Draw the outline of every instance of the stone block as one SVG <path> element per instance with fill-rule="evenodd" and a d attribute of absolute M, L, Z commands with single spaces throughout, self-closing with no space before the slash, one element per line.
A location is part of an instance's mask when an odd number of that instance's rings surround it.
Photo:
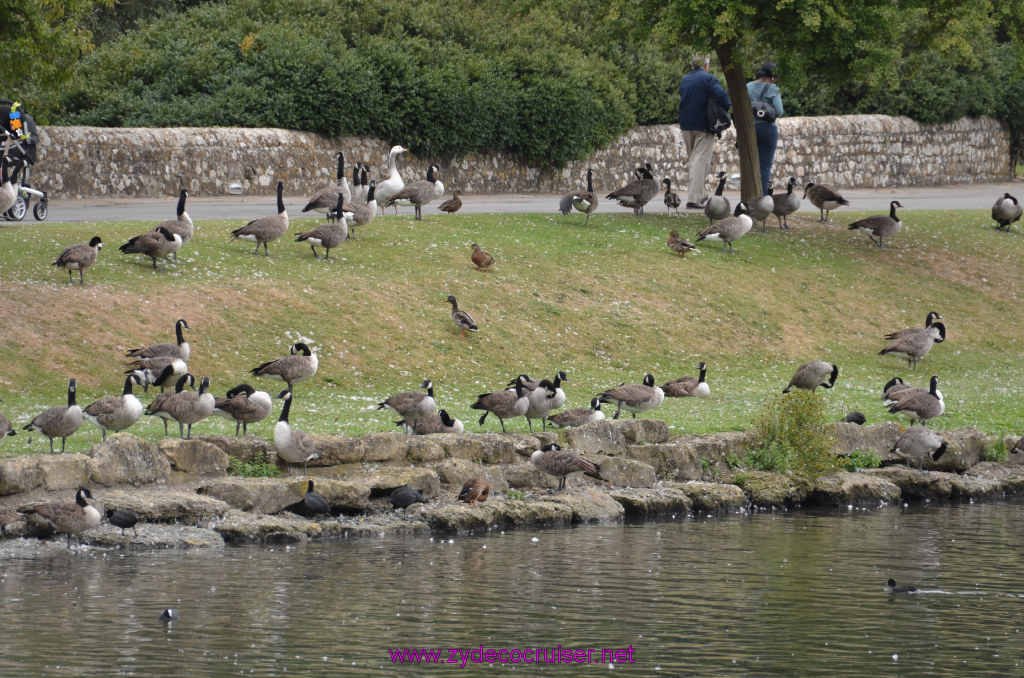
<path fill-rule="evenodd" d="M 736 474 L 734 481 L 744 492 L 749 498 L 751 504 L 756 508 L 781 508 L 798 506 L 805 501 L 813 488 L 813 484 L 806 478 L 779 473 L 762 471 L 749 471 Z"/>
<path fill-rule="evenodd" d="M 588 424 L 584 426 L 566 429 L 563 433 L 566 442 L 564 446 L 573 448 L 583 454 L 602 454 L 613 456 L 625 454 L 627 443 L 622 429 L 606 419 Z"/>
<path fill-rule="evenodd" d="M 253 458 L 263 454 L 266 459 L 274 447 L 272 441 L 253 434 L 248 434 L 244 436 L 201 436 L 193 438 L 215 445 L 226 454 L 243 462 L 251 462 Z"/>
<path fill-rule="evenodd" d="M 600 466 L 600 478 L 612 487 L 619 488 L 633 487 L 638 488 L 650 488 L 657 482 L 657 476 L 654 467 L 647 463 L 624 457 L 611 457 L 604 455 L 596 455 L 587 457 Z"/>
<path fill-rule="evenodd" d="M 442 434 L 431 436 L 432 440 L 439 443 L 449 457 L 467 460 L 485 464 L 510 464 L 517 458 L 516 449 L 519 442 L 516 436 L 508 434 L 486 433 L 487 434 L 465 433 L 461 435 L 449 434 Z M 531 437 L 528 445 L 535 445 L 537 440 Z M 539 445 L 533 448 L 539 450 Z"/>
<path fill-rule="evenodd" d="M 660 444 L 638 445 L 629 445 L 626 452 L 627 457 L 652 466 L 658 474 L 680 481 L 693 480 L 700 480 L 703 474 L 703 470 L 694 447 L 674 442 Z"/>
<path fill-rule="evenodd" d="M 666 487 L 677 489 L 685 494 L 691 500 L 693 512 L 701 513 L 718 513 L 735 511 L 746 506 L 748 500 L 742 489 L 735 485 L 727 484 L 700 482 L 690 482 L 686 483 L 665 483 Z"/>
<path fill-rule="evenodd" d="M 572 522 L 577 523 L 606 522 L 621 519 L 624 515 L 624 508 L 607 493 L 597 488 L 583 486 L 564 490 L 546 496 L 543 501 L 568 506 L 572 511 Z"/>
<path fill-rule="evenodd" d="M 622 432 L 627 444 L 650 444 L 663 443 L 669 440 L 669 431 L 666 423 L 662 420 L 641 418 L 635 419 L 629 419 L 611 420 L 612 425 Z"/>
<path fill-rule="evenodd" d="M 882 504 L 898 504 L 901 499 L 900 487 L 881 476 L 865 473 L 855 473 L 841 472 L 821 477 L 815 480 L 807 503 L 838 507 L 857 506 L 878 506 Z"/>
<path fill-rule="evenodd" d="M 79 454 L 64 454 L 60 455 L 28 455 L 0 460 L 0 495 L 19 494 L 37 489 L 54 490 L 76 490 L 79 486 L 90 486 L 93 472 L 92 460 L 88 456 Z"/>
<path fill-rule="evenodd" d="M 455 499 L 465 482 L 471 478 L 478 477 L 485 479 L 490 485 L 490 492 L 491 498 L 508 492 L 508 485 L 503 471 L 504 467 L 499 465 L 489 466 L 479 465 L 466 460 L 454 459 L 446 459 L 431 466 L 437 474 L 440 482 L 445 489 L 445 494 Z"/>
<path fill-rule="evenodd" d="M 189 440 L 171 439 L 166 439 L 160 442 L 159 449 L 169 459 L 171 468 L 175 471 L 185 473 L 191 476 L 211 476 L 224 475 L 229 467 L 230 459 L 228 455 L 220 446 L 198 439 Z"/>
<path fill-rule="evenodd" d="M 691 511 L 693 503 L 688 494 L 677 488 L 667 487 L 658 487 L 653 489 L 633 488 L 612 491 L 610 496 L 622 505 L 626 516 L 643 518 L 661 515 L 670 515 L 687 514 Z"/>

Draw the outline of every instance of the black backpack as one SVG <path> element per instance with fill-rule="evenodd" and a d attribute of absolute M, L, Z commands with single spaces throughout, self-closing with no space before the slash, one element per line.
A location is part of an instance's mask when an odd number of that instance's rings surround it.
<path fill-rule="evenodd" d="M 732 124 L 731 118 L 725 109 L 710 92 L 708 94 L 706 111 L 707 121 L 707 126 L 705 131 L 715 133 L 720 138 L 723 132 L 729 128 Z"/>

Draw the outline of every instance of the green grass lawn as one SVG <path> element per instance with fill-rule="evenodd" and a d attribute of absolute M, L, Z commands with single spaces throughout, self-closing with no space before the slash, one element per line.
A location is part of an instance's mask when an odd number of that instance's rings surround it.
<path fill-rule="evenodd" d="M 1021 234 L 996 232 L 984 211 L 903 211 L 904 229 L 883 251 L 844 226 L 865 214 L 840 210 L 829 226 L 793 217 L 794 231 L 751 232 L 735 244 L 736 255 L 724 254 L 717 243 L 701 243 L 702 253 L 681 259 L 664 246 L 670 228 L 691 239 L 707 220 L 701 215 L 638 217 L 604 203 L 585 228 L 582 215 L 516 214 L 380 218 L 334 252 L 335 261 L 314 260 L 309 247 L 288 236 L 270 245 L 270 258 L 252 255 L 252 243 L 227 241 L 229 232 L 245 221 L 206 221 L 197 212 L 197 234 L 164 270 L 154 272 L 148 258 L 120 254 L 116 247 L 154 223 L 29 223 L 0 230 L 0 366 L 0 410 L 19 428 L 41 409 L 64 402 L 68 377 L 77 378 L 79 404 L 121 392 L 126 349 L 172 339 L 175 319 L 189 320 L 193 374 L 210 377 L 217 396 L 244 380 L 275 395 L 282 385 L 250 376 L 248 370 L 304 339 L 321 357 L 318 376 L 297 386 L 291 423 L 310 432 L 357 434 L 398 429 L 375 404 L 397 391 L 415 389 L 425 377 L 435 381 L 435 399 L 471 431 L 501 430 L 493 417 L 481 428 L 470 405 L 479 393 L 500 388 L 518 373 L 550 377 L 561 368 L 569 374 L 567 407 L 584 406 L 596 392 L 653 373 L 658 383 L 689 373 L 704 359 L 713 395 L 707 399 L 671 399 L 649 416 L 665 419 L 675 434 L 747 429 L 768 397 L 780 392 L 800 363 L 821 358 L 841 366 L 836 389 L 823 392 L 836 418 L 856 408 L 872 423 L 891 419 L 879 399 L 882 384 L 896 374 L 919 386 L 936 373 L 948 407 L 935 428 L 974 426 L 988 433 L 1020 434 L 1024 428 L 1024 363 L 1019 338 L 1024 280 Z M 911 373 L 902 359 L 878 355 L 888 331 L 922 324 L 930 309 L 943 314 L 949 335 Z M 106 244 L 83 286 L 67 284 L 67 273 L 50 265 L 65 245 L 88 241 L 95 234 Z M 475 317 L 481 331 L 463 338 L 449 317 L 448 293 Z M 24 432 L 3 442 L 0 455 L 45 451 L 45 437 L 27 445 Z M 86 423 L 68 442 L 68 451 L 84 451 L 101 438 L 98 428 Z M 472 242 L 481 244 L 497 261 L 490 273 L 477 272 L 469 261 Z M 234 425 L 216 417 L 193 427 L 196 434 L 231 433 Z M 162 434 L 162 425 L 145 417 L 131 432 L 154 440 Z M 273 417 L 249 430 L 270 438 L 278 407 Z M 313 226 L 314 219 L 293 220 L 293 233 Z M 509 430 L 527 431 L 521 418 Z"/>

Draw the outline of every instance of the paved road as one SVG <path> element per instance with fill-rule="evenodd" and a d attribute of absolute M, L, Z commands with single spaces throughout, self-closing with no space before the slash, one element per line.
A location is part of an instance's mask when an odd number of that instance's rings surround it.
<path fill-rule="evenodd" d="M 1024 183 L 1017 181 L 998 183 L 903 189 L 847 189 L 842 192 L 851 204 L 850 209 L 883 212 L 887 211 L 891 200 L 899 200 L 906 210 L 933 209 L 990 209 L 996 198 L 1008 191 L 1024 200 Z M 56 199 L 50 201 L 48 221 L 58 222 L 139 221 L 160 221 L 174 217 L 176 197 L 162 199 L 92 199 L 74 200 Z M 252 219 L 274 212 L 274 196 L 225 196 L 190 198 L 187 208 L 194 220 L 222 219 Z M 463 195 L 464 206 L 459 214 L 490 213 L 555 213 L 560 196 L 547 194 Z M 286 206 L 291 217 L 319 215 L 313 212 L 303 215 L 300 211 L 306 201 L 304 197 L 286 197 Z M 599 211 L 627 213 L 631 211 L 608 201 L 600 204 Z M 665 208 L 659 197 L 649 204 L 649 213 L 655 213 Z M 424 215 L 436 214 L 439 201 L 424 207 Z M 809 212 L 817 211 L 809 201 L 804 201 L 800 211 Z M 724 192 L 734 204 L 739 196 L 737 190 Z M 411 208 L 401 208 L 401 214 L 411 215 Z M 22 224 L 28 225 L 34 221 L 30 214 Z"/>

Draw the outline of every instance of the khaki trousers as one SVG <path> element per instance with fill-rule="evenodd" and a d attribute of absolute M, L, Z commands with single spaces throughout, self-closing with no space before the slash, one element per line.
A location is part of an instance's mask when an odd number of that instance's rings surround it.
<path fill-rule="evenodd" d="M 688 167 L 689 181 L 687 197 L 687 203 L 701 203 L 707 196 L 706 181 L 710 173 L 712 157 L 715 142 L 717 138 L 714 133 L 701 131 L 681 130 L 688 156 Z"/>

